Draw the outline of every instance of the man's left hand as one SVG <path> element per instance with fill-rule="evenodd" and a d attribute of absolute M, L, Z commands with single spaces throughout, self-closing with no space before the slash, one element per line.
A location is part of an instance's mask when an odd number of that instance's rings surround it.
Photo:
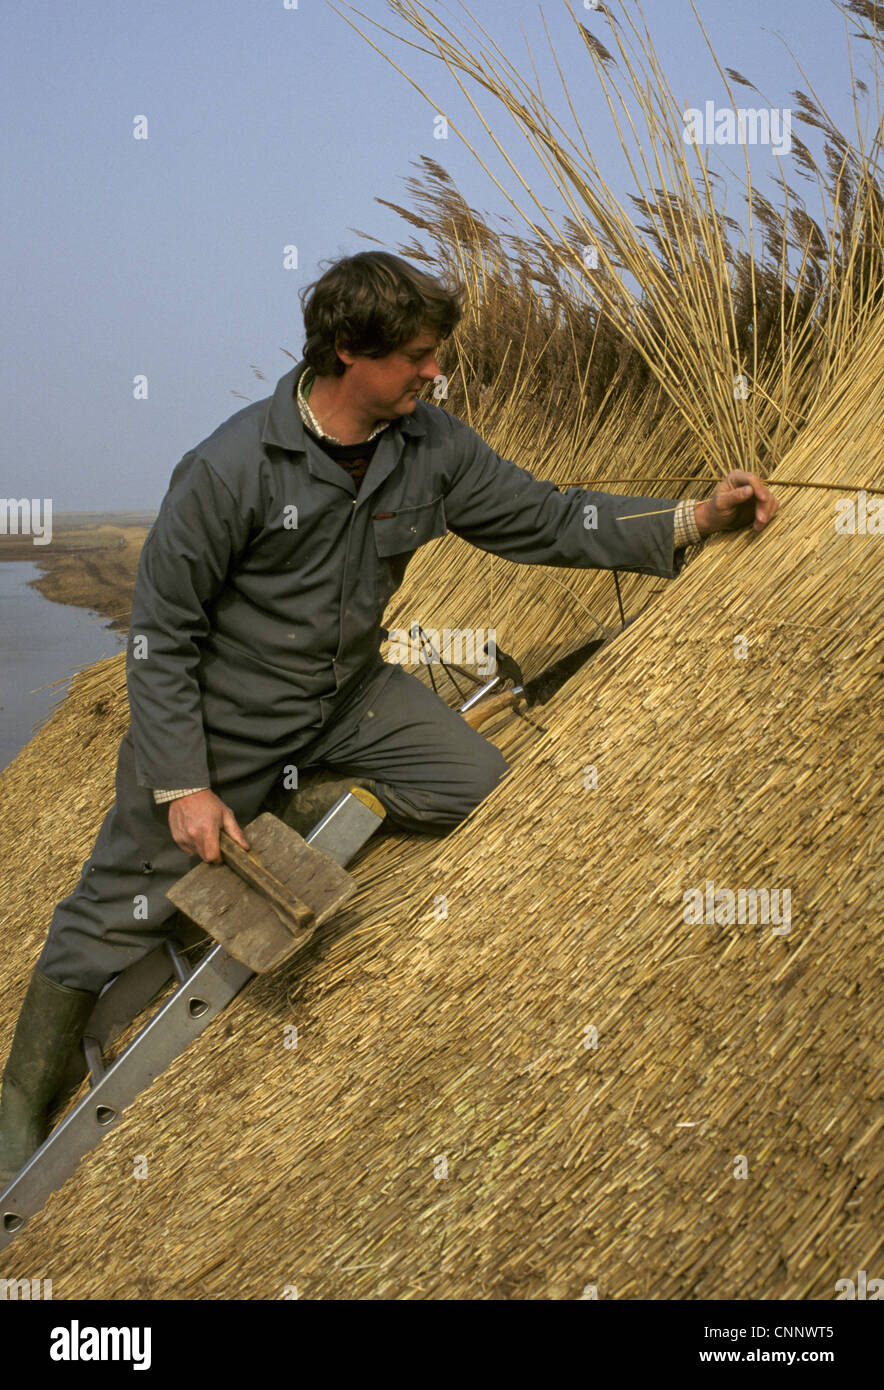
<path fill-rule="evenodd" d="M 741 470 L 732 470 L 717 486 L 710 498 L 695 505 L 695 520 L 702 537 L 718 531 L 739 529 L 751 524 L 756 532 L 762 530 L 775 514 L 779 504 L 770 491 L 758 476 Z"/>

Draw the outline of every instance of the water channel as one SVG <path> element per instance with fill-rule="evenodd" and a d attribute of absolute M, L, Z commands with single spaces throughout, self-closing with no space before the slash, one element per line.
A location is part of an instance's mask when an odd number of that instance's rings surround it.
<path fill-rule="evenodd" d="M 37 564 L 25 561 L 0 562 L 0 770 L 8 766 L 68 686 L 76 669 L 123 650 L 127 634 L 109 629 L 108 620 L 95 612 L 78 607 L 51 602 L 27 582 L 40 574 Z"/>

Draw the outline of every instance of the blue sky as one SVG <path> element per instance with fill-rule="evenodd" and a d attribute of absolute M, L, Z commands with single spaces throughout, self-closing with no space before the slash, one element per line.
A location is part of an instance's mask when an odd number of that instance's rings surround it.
<path fill-rule="evenodd" d="M 53 498 L 54 510 L 156 508 L 177 460 L 246 402 L 268 395 L 304 341 L 297 290 L 316 277 L 319 261 L 370 247 L 351 228 L 368 232 L 391 250 L 410 237 L 410 229 L 374 198 L 408 204 L 403 182 L 423 154 L 441 162 L 476 208 L 511 215 L 507 202 L 456 135 L 435 140 L 433 108 L 323 0 L 300 0 L 295 10 L 280 0 L 155 0 L 144 6 L 125 0 L 33 1 L 4 7 L 2 232 L 6 261 L 3 495 Z M 805 84 L 778 34 L 784 35 L 841 128 L 850 136 L 854 122 L 843 17 L 829 0 L 695 0 L 720 61 L 752 78 L 773 106 L 790 106 L 789 93 Z M 725 97 L 687 0 L 646 0 L 645 14 L 670 84 L 687 106 Z M 564 0 L 542 6 L 571 78 L 582 124 L 593 135 L 593 151 L 618 191 L 629 192 L 588 56 L 578 47 Z M 556 79 L 535 0 L 476 0 L 468 8 L 527 76 L 524 32 L 531 37 L 541 78 L 552 93 Z M 391 55 L 488 156 L 493 168 L 516 191 L 449 74 L 438 62 L 384 39 Z M 526 145 L 499 108 L 482 98 L 483 108 L 518 168 L 535 169 Z M 363 0 L 362 14 L 407 34 L 382 0 Z M 605 22 L 572 0 L 579 17 L 605 41 Z M 869 78 L 867 44 L 853 50 L 860 75 Z M 299 269 L 284 269 L 283 247 L 297 245 Z M 148 378 L 148 400 L 133 399 L 133 377 Z M 753 169 L 762 175 L 773 156 L 753 151 Z M 148 139 L 133 139 L 134 119 L 148 118 Z M 460 6 L 432 8 L 455 25 Z M 786 160 L 787 179 L 810 194 Z M 747 106 L 760 100 L 738 88 Z"/>

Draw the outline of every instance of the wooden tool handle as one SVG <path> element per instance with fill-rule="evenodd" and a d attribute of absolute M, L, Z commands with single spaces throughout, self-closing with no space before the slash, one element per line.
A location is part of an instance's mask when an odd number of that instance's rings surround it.
<path fill-rule="evenodd" d="M 309 906 L 299 899 L 268 870 L 254 851 L 246 851 L 222 829 L 219 836 L 220 851 L 225 864 L 270 904 L 290 932 L 309 930 L 315 923 L 315 915 Z"/>
<path fill-rule="evenodd" d="M 496 695 L 490 695 L 462 716 L 467 723 L 474 729 L 478 727 L 494 714 L 505 708 L 515 705 L 521 697 L 520 693 L 509 691 Z"/>

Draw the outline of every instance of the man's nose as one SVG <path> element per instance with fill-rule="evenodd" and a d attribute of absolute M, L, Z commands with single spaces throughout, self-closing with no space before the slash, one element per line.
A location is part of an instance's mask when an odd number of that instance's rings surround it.
<path fill-rule="evenodd" d="M 427 380 L 435 380 L 436 377 L 442 375 L 440 368 L 433 358 L 426 368 L 421 371 L 421 377 Z"/>

